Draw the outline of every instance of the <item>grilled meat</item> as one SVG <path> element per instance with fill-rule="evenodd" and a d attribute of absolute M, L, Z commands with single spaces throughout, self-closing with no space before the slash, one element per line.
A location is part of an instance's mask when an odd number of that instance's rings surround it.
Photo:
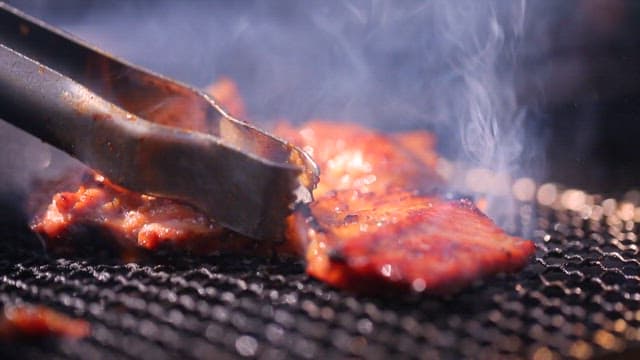
<path fill-rule="evenodd" d="M 100 175 L 91 172 L 86 174 L 75 191 L 56 193 L 42 215 L 37 217 L 32 225 L 32 229 L 44 237 L 49 248 L 55 252 L 72 252 L 77 243 L 76 239 L 86 233 L 87 228 L 98 230 L 101 235 L 115 240 L 115 244 L 122 253 L 133 256 L 140 250 L 157 250 L 161 249 L 180 250 L 198 253 L 223 252 L 267 254 L 274 250 L 270 244 L 249 239 L 222 227 L 208 217 L 189 205 L 172 200 L 136 193 L 116 186 Z M 281 253 L 293 252 L 284 243 L 272 246 Z"/>
<path fill-rule="evenodd" d="M 266 254 L 276 251 L 282 254 L 301 253 L 299 245 L 294 252 L 287 244 L 268 244 L 250 239 L 223 228 L 215 222 L 189 205 L 172 200 L 136 193 L 117 186 L 95 172 L 88 170 L 84 170 L 84 176 L 71 176 L 55 183 L 44 184 L 41 191 L 34 194 L 32 201 L 32 212 L 36 213 L 31 229 L 42 236 L 49 250 L 59 253 L 74 252 L 79 245 L 77 240 L 84 237 L 89 231 L 92 236 L 84 240 L 95 241 L 95 237 L 107 238 L 112 246 L 125 257 L 137 258 L 143 250 L 155 251 L 162 249 L 187 251 L 196 253 L 223 252 Z M 236 116 L 244 116 L 244 105 L 235 84 L 227 78 L 223 78 L 206 89 L 216 100 Z M 203 124 L 187 123 L 178 116 L 167 116 L 167 123 L 198 129 Z M 49 202 L 46 207 L 41 206 L 44 201 Z"/>
<path fill-rule="evenodd" d="M 384 193 L 393 189 L 407 189 L 428 192 L 434 190 L 442 183 L 433 168 L 437 159 L 434 147 L 435 143 L 432 135 L 423 131 L 392 136 L 387 136 L 370 129 L 351 123 L 314 120 L 297 129 L 285 123 L 278 125 L 275 130 L 276 134 L 307 151 L 319 165 L 321 172 L 320 181 L 314 193 L 314 197 L 320 197 L 327 192 L 348 189 L 357 189 L 362 192 Z"/>
<path fill-rule="evenodd" d="M 31 337 L 58 336 L 72 338 L 80 338 L 88 336 L 90 332 L 90 327 L 88 323 L 82 320 L 72 319 L 49 308 L 42 306 L 32 306 L 23 305 L 19 306 L 8 306 L 4 308 L 4 317 L 0 318 L 0 338 L 5 339 L 13 339 L 17 337 Z"/>
<path fill-rule="evenodd" d="M 534 250 L 532 242 L 507 235 L 468 200 L 447 201 L 433 197 L 419 196 L 409 192 L 363 193 L 357 190 L 345 190 L 327 194 L 311 205 L 309 214 L 298 213 L 296 222 L 301 230 L 298 235 L 304 238 L 308 244 L 306 256 L 308 273 L 313 276 L 334 286 L 364 292 L 380 292 L 392 287 L 437 293 L 450 292 L 488 274 L 516 270 L 524 265 Z"/>
<path fill-rule="evenodd" d="M 54 195 L 41 220 L 34 223 L 33 229 L 51 239 L 49 244 L 57 248 L 63 244 L 55 244 L 71 236 L 76 230 L 82 231 L 85 226 L 98 227 L 107 232 L 117 241 L 122 248 L 139 247 L 155 250 L 162 241 L 170 241 L 174 247 L 181 248 L 182 246 L 195 247 L 202 242 L 202 238 L 209 236 L 215 238 L 220 238 L 225 230 L 189 206 L 172 201 L 134 193 L 115 186 L 98 174 L 87 174 L 77 190 L 70 192 L 61 192 Z"/>
<path fill-rule="evenodd" d="M 291 220 L 292 236 L 307 244 L 306 259 L 309 274 L 332 285 L 362 292 L 380 292 L 390 287 L 442 293 L 452 291 L 486 275 L 518 269 L 524 265 L 534 250 L 532 242 L 507 235 L 468 200 L 446 201 L 432 196 L 418 195 L 429 193 L 442 182 L 433 170 L 438 158 L 434 150 L 435 141 L 429 133 L 419 131 L 386 136 L 356 125 L 313 121 L 297 129 L 281 125 L 278 132 L 312 154 L 320 166 L 321 176 L 318 188 L 314 193 L 316 199 L 307 212 L 298 211 Z"/>
<path fill-rule="evenodd" d="M 420 131 L 387 135 L 353 124 L 314 120 L 298 128 L 282 122 L 275 128 L 275 133 L 308 151 L 318 163 L 321 171 L 320 183 L 314 193 L 316 200 L 308 208 L 298 209 L 288 220 L 287 241 L 283 244 L 270 244 L 251 240 L 223 228 L 188 205 L 174 201 L 134 193 L 117 187 L 98 175 L 92 174 L 84 178 L 77 191 L 57 193 L 44 212 L 34 223 L 33 228 L 45 238 L 52 249 L 64 248 L 65 242 L 88 225 L 99 229 L 116 239 L 121 249 L 130 252 L 139 249 L 154 250 L 168 248 L 204 253 L 211 251 L 260 254 L 278 253 L 306 257 L 309 274 L 332 285 L 362 292 L 379 291 L 388 288 L 412 289 L 416 291 L 443 292 L 451 291 L 483 276 L 505 271 L 513 271 L 523 266 L 534 250 L 532 242 L 507 235 L 468 200 L 447 201 L 434 196 L 434 191 L 443 183 L 434 168 L 438 158 L 435 149 L 435 138 L 428 132 Z M 223 83 L 211 87 L 218 98 L 231 103 L 237 113 L 243 114 L 243 106 L 232 83 Z"/>

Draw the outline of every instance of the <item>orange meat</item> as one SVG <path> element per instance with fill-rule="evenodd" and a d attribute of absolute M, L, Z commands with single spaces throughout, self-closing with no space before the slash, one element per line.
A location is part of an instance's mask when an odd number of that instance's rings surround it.
<path fill-rule="evenodd" d="M 7 306 L 4 310 L 4 316 L 0 321 L 0 337 L 6 339 L 18 337 L 29 337 L 58 336 L 72 338 L 82 338 L 88 336 L 90 332 L 90 326 L 86 321 L 73 319 L 48 308 L 43 306 Z"/>
<path fill-rule="evenodd" d="M 435 293 L 451 292 L 485 275 L 516 270 L 525 265 L 534 250 L 533 242 L 507 235 L 468 200 L 446 201 L 433 196 L 426 196 L 442 183 L 433 170 L 437 161 L 434 136 L 423 131 L 386 135 L 352 124 L 312 121 L 297 129 L 285 124 L 277 129 L 280 134 L 311 153 L 319 165 L 321 172 L 320 182 L 314 194 L 316 199 L 306 212 L 298 212 L 290 221 L 293 237 L 298 237 L 306 245 L 307 273 L 334 286 L 361 292 L 379 292 L 391 288 L 410 289 Z"/>
<path fill-rule="evenodd" d="M 137 194 L 115 186 L 96 174 L 86 177 L 74 191 L 57 193 L 32 225 L 54 250 L 89 226 L 105 231 L 124 251 L 170 249 L 186 250 L 199 253 L 225 252 L 306 256 L 307 273 L 334 286 L 361 292 L 378 292 L 389 288 L 440 293 L 453 291 L 479 278 L 500 272 L 514 271 L 525 265 L 534 250 L 533 242 L 507 235 L 468 200 L 447 201 L 437 197 L 437 190 L 444 184 L 434 169 L 438 159 L 434 136 L 425 131 L 385 134 L 351 123 L 313 120 L 297 128 L 285 122 L 278 124 L 273 132 L 307 151 L 319 164 L 321 175 L 311 206 L 298 209 L 289 218 L 285 244 L 276 244 L 254 241 L 225 229 L 190 206 L 176 201 Z M 234 114 L 244 116 L 244 107 L 233 82 L 224 80 L 208 89 Z"/>
<path fill-rule="evenodd" d="M 297 129 L 285 123 L 278 125 L 275 130 L 276 134 L 307 151 L 317 163 L 321 171 L 320 181 L 313 195 L 319 197 L 332 190 L 357 189 L 363 192 L 383 193 L 395 189 L 405 189 L 429 192 L 441 185 L 441 181 L 433 168 L 437 159 L 434 147 L 435 142 L 432 136 L 425 132 L 416 132 L 412 134 L 399 134 L 395 136 L 388 136 L 353 123 L 313 120 Z"/>
<path fill-rule="evenodd" d="M 364 292 L 377 292 L 392 288 L 410 289 L 438 293 L 453 291 L 477 279 L 490 274 L 517 270 L 524 265 L 534 250 L 533 243 L 506 234 L 468 200 L 447 201 L 432 197 L 425 197 L 406 192 L 392 192 L 384 194 L 362 193 L 356 190 L 346 190 L 328 194 L 312 204 L 308 215 L 298 214 L 296 220 L 301 231 L 298 235 L 305 238 L 309 245 L 306 252 L 307 270 L 309 274 L 334 286 Z M 310 227 L 306 223 L 315 224 Z"/>
<path fill-rule="evenodd" d="M 181 250 L 198 253 L 221 252 L 248 252 L 261 254 L 270 252 L 273 247 L 282 253 L 293 252 L 285 244 L 273 245 L 252 240 L 224 228 L 191 206 L 173 200 L 140 194 L 118 187 L 96 173 L 85 176 L 78 188 L 72 192 L 60 192 L 55 194 L 43 214 L 35 219 L 32 225 L 32 229 L 43 236 L 52 251 L 67 251 L 68 240 L 83 234 L 87 227 L 98 229 L 106 236 L 115 240 L 118 248 L 126 254 L 134 255 L 137 250 L 155 250 L 162 249 Z"/>

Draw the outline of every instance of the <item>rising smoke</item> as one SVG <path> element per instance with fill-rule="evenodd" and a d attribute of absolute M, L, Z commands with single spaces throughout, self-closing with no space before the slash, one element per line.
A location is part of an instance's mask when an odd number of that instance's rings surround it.
<path fill-rule="evenodd" d="M 434 130 L 440 138 L 440 150 L 448 158 L 499 172 L 514 173 L 520 171 L 528 111 L 519 100 L 515 85 L 521 47 L 526 36 L 527 5 L 524 0 L 443 0 L 421 1 L 361 0 L 334 2 L 264 1 L 226 2 L 190 2 L 158 1 L 153 4 L 135 1 L 95 1 L 89 4 L 85 1 L 65 1 L 67 13 L 48 1 L 19 1 L 15 5 L 133 62 L 202 88 L 220 75 L 226 75 L 238 81 L 249 107 L 251 119 L 263 123 L 284 118 L 297 122 L 318 117 L 359 122 L 385 130 L 425 128 Z M 28 183 L 32 168 L 20 176 L 19 183 Z M 38 145 L 33 156 L 50 150 Z M 14 153 L 16 144 L 8 146 Z M 73 8 L 73 17 L 67 14 Z"/>
<path fill-rule="evenodd" d="M 525 10 L 525 1 L 502 2 L 502 7 L 497 6 L 501 2 L 477 2 L 469 1 L 460 7 L 443 7 L 444 11 L 441 22 L 443 30 L 447 37 L 454 54 L 452 58 L 453 70 L 459 81 L 459 95 L 451 98 L 454 102 L 451 111 L 444 109 L 457 123 L 460 129 L 462 149 L 471 160 L 484 167 L 498 169 L 509 169 L 522 152 L 523 132 L 523 120 L 527 110 L 517 103 L 514 78 L 517 64 L 517 47 L 522 38 Z"/>

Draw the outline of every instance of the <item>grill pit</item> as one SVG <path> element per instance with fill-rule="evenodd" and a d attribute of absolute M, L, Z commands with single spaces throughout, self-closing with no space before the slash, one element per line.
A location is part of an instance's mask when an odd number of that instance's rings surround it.
<path fill-rule="evenodd" d="M 0 245 L 0 301 L 6 305 L 23 302 L 43 304 L 67 314 L 88 320 L 92 327 L 92 336 L 77 342 L 59 339 L 40 342 L 2 344 L 3 349 L 24 357 L 41 357 L 50 353 L 69 358 L 96 358 L 127 357 L 160 359 L 176 357 L 186 358 L 255 356 L 259 358 L 325 358 L 361 356 L 368 358 L 386 358 L 393 356 L 428 358 L 551 358 L 562 357 L 589 358 L 617 354 L 632 356 L 640 351 L 640 263 L 637 259 L 638 224 L 609 216 L 585 220 L 579 213 L 520 202 L 520 214 L 536 214 L 517 218 L 517 233 L 528 234 L 536 241 L 536 256 L 524 270 L 517 274 L 496 276 L 447 298 L 416 296 L 405 298 L 367 298 L 332 289 L 306 276 L 302 263 L 246 257 L 214 256 L 195 258 L 177 255 L 156 257 L 137 264 L 123 264 L 91 257 L 51 259 L 42 254 L 36 239 L 27 230 L 12 223 L 3 225 L 3 240 Z"/>

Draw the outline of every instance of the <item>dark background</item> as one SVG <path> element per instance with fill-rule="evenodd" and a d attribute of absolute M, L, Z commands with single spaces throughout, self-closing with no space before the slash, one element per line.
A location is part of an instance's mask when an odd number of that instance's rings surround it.
<path fill-rule="evenodd" d="M 260 122 L 281 117 L 300 122 L 313 116 L 355 120 L 384 129 L 431 128 L 440 136 L 440 151 L 450 158 L 458 156 L 459 140 L 432 99 L 442 96 L 456 98 L 455 87 L 448 88 L 437 85 L 449 76 L 450 57 L 444 44 L 447 34 L 438 33 L 441 9 L 406 1 L 399 10 L 390 2 L 368 1 L 329 2 L 265 1 L 75 1 L 13 0 L 8 3 L 69 31 L 125 59 L 196 86 L 204 86 L 223 74 L 238 81 L 252 119 Z M 617 194 L 640 186 L 640 162 L 638 158 L 640 67 L 640 3 L 635 1 L 534 1 L 527 3 L 514 77 L 515 91 L 519 105 L 528 109 L 522 139 L 524 159 L 518 173 L 531 173 L 541 181 L 553 181 L 599 193 Z M 483 19 L 483 9 L 467 9 Z M 510 27 L 508 13 L 500 18 Z"/>

